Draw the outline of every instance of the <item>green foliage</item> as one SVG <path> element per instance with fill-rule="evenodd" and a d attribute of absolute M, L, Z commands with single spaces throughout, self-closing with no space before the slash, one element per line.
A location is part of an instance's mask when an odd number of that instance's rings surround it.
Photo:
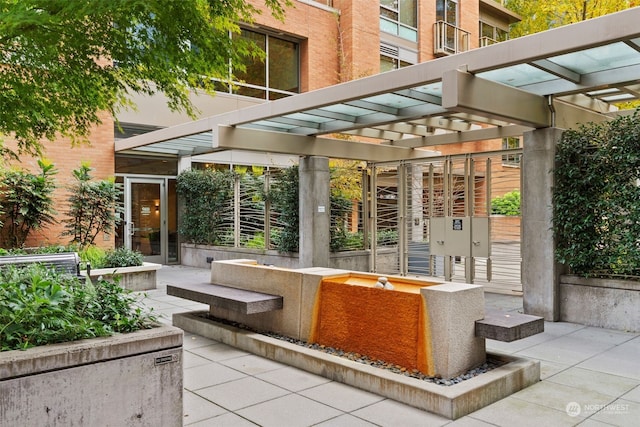
<path fill-rule="evenodd" d="M 247 240 L 244 246 L 244 247 L 254 249 L 265 249 L 265 240 L 264 233 L 262 232 L 257 232 L 250 238 L 252 239 Z"/>
<path fill-rule="evenodd" d="M 1 235 L 4 247 L 11 248 L 18 248 L 23 246 L 29 234 L 34 230 L 40 228 L 44 225 L 53 223 L 55 211 L 52 195 L 55 189 L 55 183 L 53 177 L 57 172 L 52 164 L 43 160 L 38 160 L 38 165 L 41 173 L 36 174 L 22 170 L 7 170 L 3 172 L 0 185 L 0 212 L 2 212 L 2 226 Z"/>
<path fill-rule="evenodd" d="M 0 351 L 19 349 L 48 344 L 109 335 L 115 332 L 128 332 L 153 326 L 156 318 L 149 313 L 143 312 L 137 303 L 137 297 L 117 284 L 106 281 L 98 281 L 94 286 L 91 282 L 81 283 L 74 277 L 57 273 L 40 265 L 35 264 L 30 266 L 18 269 L 12 266 L 0 270 Z"/>
<path fill-rule="evenodd" d="M 626 9 L 631 7 L 629 0 L 600 0 L 596 1 L 574 0 L 548 0 L 542 1 L 520 0 L 506 0 L 505 6 L 523 17 L 522 21 L 514 25 L 510 33 L 512 38 L 531 34 L 561 26 L 582 21 Z"/>
<path fill-rule="evenodd" d="M 71 236 L 71 242 L 77 244 L 81 247 L 92 245 L 100 232 L 112 233 L 121 220 L 124 209 L 121 201 L 122 193 L 120 186 L 113 180 L 104 180 L 92 181 L 91 169 L 88 164 L 83 163 L 78 169 L 73 170 L 75 183 L 68 188 L 70 194 L 68 198 L 69 208 L 67 212 L 68 219 L 62 220 L 65 224 L 65 230 L 61 235 L 66 236 Z"/>
<path fill-rule="evenodd" d="M 282 170 L 275 176 L 268 191 L 264 191 L 264 178 L 260 169 L 253 169 L 250 174 L 248 167 L 236 167 L 235 172 L 208 170 L 192 170 L 181 173 L 177 179 L 177 191 L 184 202 L 180 232 L 189 243 L 218 245 L 233 244 L 233 234 L 228 225 L 233 207 L 234 193 L 234 180 L 238 178 L 241 189 L 240 212 L 240 224 L 243 247 L 265 249 L 264 229 L 265 221 L 264 214 L 265 202 L 269 201 L 271 210 L 280 226 L 271 228 L 271 241 L 279 252 L 297 252 L 299 248 L 299 172 L 298 165 Z M 348 229 L 353 200 L 361 196 L 359 164 L 354 163 L 349 169 L 341 170 L 331 169 L 331 250 L 336 251 L 351 248 L 354 240 Z"/>
<path fill-rule="evenodd" d="M 95 266 L 92 263 L 92 268 L 104 268 L 125 267 L 142 266 L 144 261 L 142 253 L 124 247 L 120 247 L 113 250 L 107 251 L 102 259 L 102 264 Z"/>
<path fill-rule="evenodd" d="M 224 242 L 227 231 L 222 227 L 225 217 L 225 213 L 230 211 L 233 206 L 233 187 L 234 173 L 230 171 L 200 170 L 193 169 L 181 173 L 177 178 L 176 191 L 181 200 L 182 208 L 181 222 L 179 228 L 179 232 L 188 243 L 216 245 Z"/>
<path fill-rule="evenodd" d="M 88 263 L 92 268 L 100 268 L 104 265 L 105 261 L 106 253 L 105 249 L 98 247 L 94 245 L 84 246 L 80 251 L 79 254 L 81 261 L 81 267 L 85 270 Z"/>
<path fill-rule="evenodd" d="M 502 196 L 497 197 L 491 200 L 491 213 L 496 215 L 517 216 L 521 215 L 521 195 L 519 190 L 513 190 L 513 191 L 506 193 Z"/>
<path fill-rule="evenodd" d="M 299 172 L 298 165 L 283 170 L 276 182 L 272 184 L 270 190 L 266 196 L 270 201 L 273 210 L 278 213 L 278 220 L 284 226 L 276 233 L 274 233 L 273 240 L 278 250 L 282 252 L 297 252 L 299 248 Z"/>
<path fill-rule="evenodd" d="M 378 246 L 393 246 L 398 244 L 398 240 L 399 238 L 397 230 L 386 229 L 388 230 L 378 230 L 377 235 L 376 241 Z"/>
<path fill-rule="evenodd" d="M 577 129 L 564 132 L 556 153 L 553 229 L 557 240 L 556 259 L 569 267 L 573 273 L 585 275 L 640 275 L 640 192 L 638 185 L 640 178 L 640 123 L 637 111 L 633 116 L 620 117 L 610 122 L 585 125 Z"/>
<path fill-rule="evenodd" d="M 346 248 L 350 239 L 350 233 L 348 229 L 349 221 L 349 217 L 352 211 L 352 201 L 349 199 L 339 194 L 332 193 L 330 199 L 331 204 L 330 227 L 330 251 L 338 251 Z"/>
<path fill-rule="evenodd" d="M 162 91 L 167 97 L 169 107 L 174 110 L 182 110 L 194 117 L 195 110 L 189 99 L 189 89 L 200 88 L 213 93 L 213 78 L 229 80 L 229 63 L 240 73 L 248 57 L 264 58 L 264 54 L 244 38 L 228 36 L 241 31 L 238 22 L 251 23 L 258 10 L 250 0 L 118 0 L 96 1 L 74 0 L 0 0 L 0 50 L 3 54 L 0 70 L 0 134 L 15 134 L 21 151 L 32 153 L 41 151 L 41 138 L 53 140 L 60 134 L 73 138 L 87 138 L 93 124 L 100 123 L 100 114 L 105 111 L 114 115 L 121 106 L 130 106 L 132 93 L 151 94 Z M 290 0 L 265 0 L 265 4 L 276 18 L 283 19 L 284 7 L 292 4 Z"/>

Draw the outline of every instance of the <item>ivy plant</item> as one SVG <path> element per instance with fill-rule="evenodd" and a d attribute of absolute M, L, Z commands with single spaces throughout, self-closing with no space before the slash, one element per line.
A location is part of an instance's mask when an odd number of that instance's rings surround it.
<path fill-rule="evenodd" d="M 578 129 L 565 131 L 557 147 L 556 162 L 554 173 L 555 185 L 553 197 L 553 230 L 557 241 L 556 260 L 568 266 L 573 273 L 583 275 L 640 275 L 640 123 L 637 112 L 631 116 L 619 117 L 609 122 L 587 124 Z"/>
<path fill-rule="evenodd" d="M 274 242 L 278 250 L 282 252 L 298 252 L 299 248 L 299 170 L 298 166 L 292 166 L 281 171 L 275 183 L 272 184 L 266 197 L 270 200 L 272 208 L 277 213 L 279 222 L 282 226 L 274 236 Z"/>
<path fill-rule="evenodd" d="M 233 191 L 234 173 L 229 171 L 201 170 L 193 169 L 179 173 L 176 182 L 176 191 L 181 200 L 182 209 L 181 222 L 179 226 L 179 232 L 185 241 L 197 244 L 215 245 L 224 242 L 228 230 L 223 226 L 226 218 L 233 207 Z"/>

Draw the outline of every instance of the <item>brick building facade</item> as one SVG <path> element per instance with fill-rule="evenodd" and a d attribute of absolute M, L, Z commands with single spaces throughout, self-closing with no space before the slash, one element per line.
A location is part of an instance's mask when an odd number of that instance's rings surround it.
<path fill-rule="evenodd" d="M 213 98 L 203 95 L 193 97 L 202 117 L 218 114 L 300 92 L 306 92 L 389 70 L 476 48 L 505 38 L 510 24 L 519 19 L 495 0 L 380 0 L 293 0 L 293 7 L 287 9 L 284 23 L 274 19 L 260 0 L 251 0 L 263 11 L 245 31 L 268 48 L 266 64 L 255 66 L 264 68 L 265 78 L 259 82 L 245 81 Z M 165 106 L 162 95 L 152 97 L 132 95 L 138 111 L 122 111 L 117 118 L 122 128 L 115 127 L 113 118 L 104 115 L 89 138 L 90 145 L 74 146 L 64 139 L 45 143 L 44 156 L 52 161 L 58 170 L 56 199 L 61 201 L 55 205 L 60 217 L 65 210 L 65 188 L 72 180 L 71 171 L 79 166 L 82 161 L 89 161 L 97 179 L 116 175 L 128 190 L 133 179 L 154 176 L 163 177 L 169 189 L 179 168 L 175 157 L 150 156 L 141 157 L 128 153 L 114 153 L 114 140 L 191 120 L 183 114 L 170 113 Z M 502 141 L 482 141 L 458 146 L 432 147 L 444 153 L 487 150 L 501 148 Z M 61 224 L 31 235 L 28 245 L 38 245 L 60 241 Z M 125 240 L 107 236 L 96 239 L 104 246 L 125 244 Z M 190 162 L 232 162 L 205 155 L 191 157 Z M 170 228 L 176 228 L 175 207 L 170 207 L 168 213 Z M 33 169 L 36 160 L 23 158 L 21 165 Z M 248 160 L 236 155 L 234 162 L 256 162 L 255 158 Z M 175 195 L 170 194 L 161 200 L 175 204 Z M 293 64 L 294 70 L 281 70 L 287 64 Z"/>

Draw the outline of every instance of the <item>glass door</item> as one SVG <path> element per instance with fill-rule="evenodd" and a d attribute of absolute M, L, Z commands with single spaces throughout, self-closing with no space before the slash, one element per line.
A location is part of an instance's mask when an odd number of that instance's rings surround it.
<path fill-rule="evenodd" d="M 167 228 L 166 187 L 164 179 L 146 178 L 128 178 L 126 182 L 126 200 L 125 209 L 126 213 L 125 234 L 125 246 L 140 252 L 145 256 L 145 261 L 163 264 L 167 263 Z"/>

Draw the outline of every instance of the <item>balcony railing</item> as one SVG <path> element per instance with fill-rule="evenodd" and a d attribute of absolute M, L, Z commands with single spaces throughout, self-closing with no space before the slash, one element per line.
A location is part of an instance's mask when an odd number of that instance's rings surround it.
<path fill-rule="evenodd" d="M 470 33 L 443 21 L 437 21 L 434 25 L 434 55 L 439 56 L 450 55 L 470 50 L 469 49 L 469 45 Z"/>
<path fill-rule="evenodd" d="M 484 36 L 486 37 L 481 37 L 479 40 L 479 47 L 483 47 L 499 43 L 497 40 Z"/>

